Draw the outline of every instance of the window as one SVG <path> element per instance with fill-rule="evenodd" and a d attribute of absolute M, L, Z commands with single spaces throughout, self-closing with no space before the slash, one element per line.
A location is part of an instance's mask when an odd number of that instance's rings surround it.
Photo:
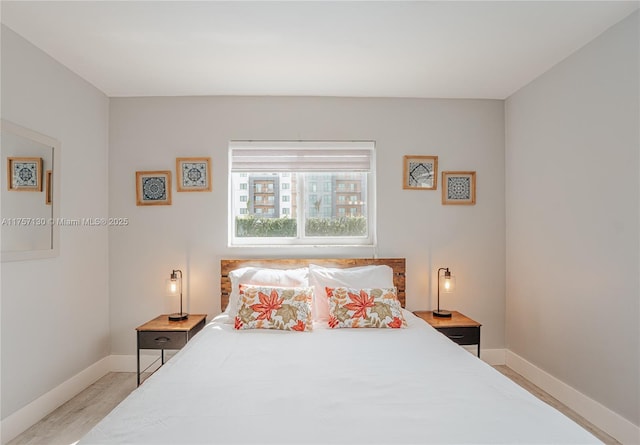
<path fill-rule="evenodd" d="M 375 211 L 374 142 L 252 142 L 234 141 L 229 144 L 230 162 L 230 181 L 229 244 L 233 246 L 253 245 L 373 245 L 375 241 Z M 249 194 L 246 202 L 241 201 L 241 190 Z"/>

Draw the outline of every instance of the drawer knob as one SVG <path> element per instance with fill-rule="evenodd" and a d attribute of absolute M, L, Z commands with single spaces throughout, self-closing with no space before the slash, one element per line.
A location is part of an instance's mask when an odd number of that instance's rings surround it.
<path fill-rule="evenodd" d="M 449 335 L 448 337 L 452 339 L 460 339 L 464 338 L 464 335 Z"/>
<path fill-rule="evenodd" d="M 157 342 L 158 343 L 166 343 L 170 341 L 170 339 L 168 337 L 164 336 L 161 337 L 158 337 L 153 340 Z"/>

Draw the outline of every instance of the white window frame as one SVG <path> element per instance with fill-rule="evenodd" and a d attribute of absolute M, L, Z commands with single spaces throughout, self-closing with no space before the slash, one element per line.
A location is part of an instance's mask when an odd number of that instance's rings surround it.
<path fill-rule="evenodd" d="M 229 188 L 230 192 L 228 198 L 228 245 L 232 247 L 255 246 L 365 246 L 371 247 L 376 245 L 376 193 L 375 142 L 370 141 L 241 141 L 230 141 L 229 146 Z M 368 231 L 367 236 L 359 237 L 323 237 L 305 236 L 303 233 L 307 216 L 303 201 L 305 192 L 305 179 L 303 174 L 297 175 L 297 232 L 297 237 L 266 237 L 262 238 L 252 237 L 235 237 L 235 228 L 234 199 L 237 199 L 235 194 L 232 174 L 234 150 L 243 148 L 268 150 L 275 147 L 294 150 L 317 149 L 324 149 L 336 151 L 354 149 L 369 150 L 368 170 L 348 169 L 338 171 L 360 171 L 367 175 L 366 206 L 367 227 Z M 309 173 L 310 171 L 293 171 L 299 173 Z M 316 170 L 322 172 L 327 170 Z"/>

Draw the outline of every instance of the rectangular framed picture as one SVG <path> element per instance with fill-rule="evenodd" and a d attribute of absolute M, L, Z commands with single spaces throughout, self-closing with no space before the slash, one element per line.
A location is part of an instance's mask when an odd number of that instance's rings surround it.
<path fill-rule="evenodd" d="M 476 201 L 476 171 L 446 171 L 442 173 L 442 205 L 475 205 Z"/>
<path fill-rule="evenodd" d="M 403 159 L 403 189 L 416 190 L 437 190 L 438 165 L 438 156 L 405 155 Z"/>
<path fill-rule="evenodd" d="M 176 158 L 177 188 L 177 192 L 196 192 L 211 191 L 211 158 L 205 157 L 200 158 L 196 157 L 192 158 Z"/>
<path fill-rule="evenodd" d="M 171 171 L 136 171 L 136 202 L 138 206 L 153 205 L 171 205 Z"/>
<path fill-rule="evenodd" d="M 8 191 L 33 191 L 38 192 L 42 191 L 42 158 L 36 157 L 7 157 L 7 169 Z"/>
<path fill-rule="evenodd" d="M 53 191 L 52 189 L 53 185 L 52 180 L 52 170 L 47 170 L 45 176 L 45 204 L 47 205 L 51 205 L 53 200 Z"/>

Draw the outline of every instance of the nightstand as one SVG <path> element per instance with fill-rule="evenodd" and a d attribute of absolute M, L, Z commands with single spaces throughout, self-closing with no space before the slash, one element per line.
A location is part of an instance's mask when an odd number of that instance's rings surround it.
<path fill-rule="evenodd" d="M 161 350 L 161 365 L 165 363 L 164 356 L 164 350 L 179 350 L 196 334 L 204 327 L 206 320 L 206 314 L 190 314 L 188 319 L 180 321 L 168 321 L 168 315 L 164 314 L 159 316 L 136 328 L 137 334 L 137 385 L 140 386 L 140 349 L 146 349 Z"/>
<path fill-rule="evenodd" d="M 425 321 L 437 330 L 459 345 L 477 345 L 477 356 L 480 357 L 480 330 L 481 324 L 470 318 L 456 311 L 452 311 L 452 316 L 449 318 L 435 317 L 432 311 L 414 311 L 413 313 Z"/>

